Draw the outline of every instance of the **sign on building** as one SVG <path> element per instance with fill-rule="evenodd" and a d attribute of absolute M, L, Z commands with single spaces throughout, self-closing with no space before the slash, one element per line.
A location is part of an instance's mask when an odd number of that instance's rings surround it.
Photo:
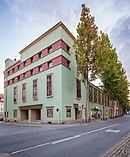
<path fill-rule="evenodd" d="M 83 105 L 81 101 L 78 103 L 78 110 L 81 111 L 82 111 L 83 108 L 82 107 Z"/>

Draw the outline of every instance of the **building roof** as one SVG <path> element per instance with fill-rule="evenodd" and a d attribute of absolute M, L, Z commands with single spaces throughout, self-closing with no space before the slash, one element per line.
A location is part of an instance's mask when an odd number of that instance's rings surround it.
<path fill-rule="evenodd" d="M 49 34 L 55 30 L 59 27 L 61 26 L 70 36 L 74 41 L 75 39 L 75 37 L 73 35 L 64 24 L 60 21 L 59 23 L 58 23 L 46 32 L 40 36 L 32 42 L 19 52 L 21 54 L 31 47 L 32 46 L 38 42 Z"/>

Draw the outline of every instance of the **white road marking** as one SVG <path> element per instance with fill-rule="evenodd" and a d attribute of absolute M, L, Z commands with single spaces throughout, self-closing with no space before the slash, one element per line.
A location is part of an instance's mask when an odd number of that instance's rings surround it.
<path fill-rule="evenodd" d="M 85 135 L 100 131 L 105 129 L 119 125 L 120 124 L 113 124 L 115 125 L 110 125 L 105 127 L 94 130 L 88 132 L 82 133 L 81 134 L 70 137 L 55 141 L 47 143 L 45 143 L 38 145 L 30 147 L 16 151 L 15 151 L 11 153 L 12 155 L 15 154 L 22 152 L 24 152 L 28 150 L 30 150 L 44 146 L 52 144 L 54 144 L 52 145 L 56 144 L 70 140 L 72 140 L 80 137 Z"/>
<path fill-rule="evenodd" d="M 42 144 L 30 147 L 16 151 L 11 153 L 12 155 L 15 154 L 29 150 L 40 147 L 51 144 L 52 143 L 45 143 L 43 144 Z"/>
<path fill-rule="evenodd" d="M 55 144 L 63 142 L 74 139 L 80 137 L 81 137 L 81 135 L 78 135 L 74 136 L 63 139 L 56 141 L 55 141 L 50 144 Z"/>
<path fill-rule="evenodd" d="M 120 132 L 120 130 L 116 130 L 108 129 L 110 130 L 106 130 L 106 132 L 109 132 L 116 133 Z"/>

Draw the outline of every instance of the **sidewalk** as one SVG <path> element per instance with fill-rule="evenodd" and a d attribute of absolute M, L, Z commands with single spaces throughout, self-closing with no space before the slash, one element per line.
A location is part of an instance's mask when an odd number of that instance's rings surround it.
<path fill-rule="evenodd" d="M 112 119 L 107 118 L 109 119 L 105 120 L 99 119 L 92 120 L 92 121 L 87 123 L 83 122 L 79 122 L 81 121 L 77 122 L 68 123 L 58 124 L 52 124 L 54 123 L 50 124 L 46 123 L 34 122 L 29 122 L 31 123 L 25 122 L 10 122 L 6 121 L 8 122 L 0 121 L 0 123 L 14 125 L 25 126 L 30 127 L 28 126 L 33 127 L 46 127 L 44 126 L 51 127 L 59 127 L 63 126 L 61 127 L 66 126 L 75 126 L 84 125 L 95 124 L 101 122 L 106 122 L 114 120 Z M 119 116 L 118 119 L 120 118 Z"/>

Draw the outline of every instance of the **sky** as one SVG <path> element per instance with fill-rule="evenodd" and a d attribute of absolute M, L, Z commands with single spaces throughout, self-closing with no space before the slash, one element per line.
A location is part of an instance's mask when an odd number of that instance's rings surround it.
<path fill-rule="evenodd" d="M 19 51 L 21 50 L 30 43 L 53 26 L 60 21 L 62 21 L 72 33 L 76 38 L 76 28 L 79 21 L 81 10 L 81 4 L 84 3 L 90 8 L 91 13 L 95 18 L 95 22 L 99 29 L 108 34 L 111 42 L 117 50 L 118 55 L 119 59 L 122 63 L 124 68 L 125 68 L 128 79 L 130 82 L 130 21 L 130 0 L 0 0 L 0 93 L 4 93 L 4 89 L 3 85 L 4 79 L 3 73 L 5 60 L 8 58 L 14 59 L 15 58 L 20 59 Z"/>

